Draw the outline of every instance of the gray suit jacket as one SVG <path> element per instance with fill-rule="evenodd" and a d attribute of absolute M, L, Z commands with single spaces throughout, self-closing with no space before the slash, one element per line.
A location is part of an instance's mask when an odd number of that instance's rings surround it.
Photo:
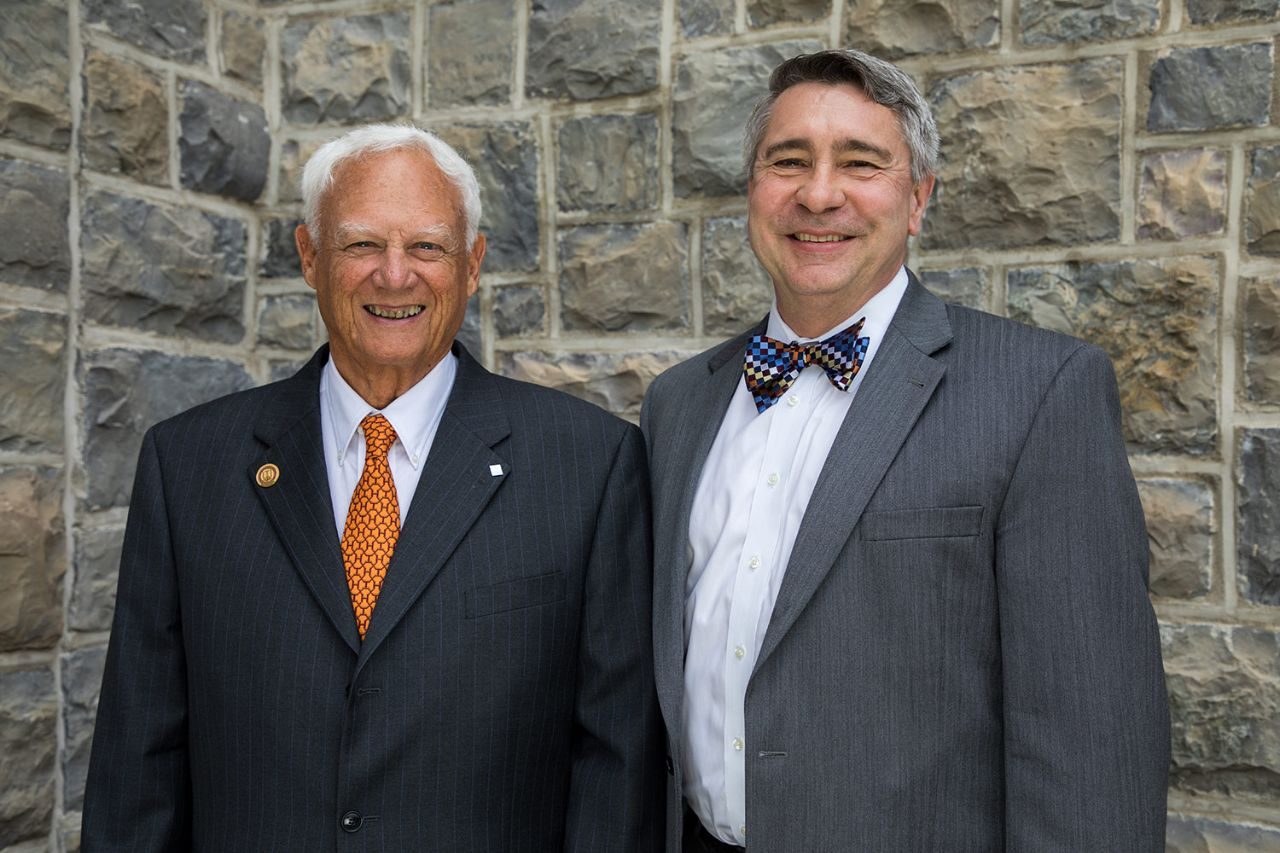
<path fill-rule="evenodd" d="M 776 853 L 834 851 L 1163 851 L 1169 730 L 1156 621 L 1146 595 L 1148 549 L 1142 514 L 1121 435 L 1117 387 L 1109 360 L 1093 345 L 944 303 L 912 281 L 831 449 L 803 520 L 746 695 L 746 789 L 749 850 Z M 655 514 L 654 637 L 658 691 L 669 741 L 668 851 L 678 850 L 681 816 L 681 716 L 685 583 L 690 563 L 688 523 L 700 472 L 737 382 L 748 333 L 665 372 L 650 388 L 641 419 L 650 452 Z"/>
<path fill-rule="evenodd" d="M 97 851 L 530 851 L 652 851 L 661 847 L 662 751 L 650 656 L 650 529 L 643 444 L 637 429 L 568 395 L 491 375 L 459 348 L 460 368 L 363 643 L 357 636 L 322 459 L 318 385 L 324 349 L 294 378 L 211 402 L 154 427 L 144 439 L 124 546 L 118 596 L 86 791 L 82 840 L 86 853 Z M 267 489 L 255 483 L 255 472 L 267 461 L 280 467 L 280 481 Z"/>

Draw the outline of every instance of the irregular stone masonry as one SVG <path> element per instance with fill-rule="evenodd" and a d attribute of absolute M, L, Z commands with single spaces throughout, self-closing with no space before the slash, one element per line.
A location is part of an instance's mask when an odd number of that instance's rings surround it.
<path fill-rule="evenodd" d="M 292 373 L 324 336 L 293 245 L 301 165 L 323 140 L 362 121 L 413 120 L 442 134 L 476 165 L 490 244 L 480 291 L 469 305 L 460 339 L 494 370 L 567 390 L 635 420 L 645 386 L 663 369 L 752 323 L 769 309 L 770 284 L 747 248 L 739 132 L 774 64 L 798 52 L 844 44 L 901 62 L 934 105 L 942 135 L 941 179 L 910 263 L 948 300 L 1082 336 L 1106 348 L 1117 367 L 1127 437 L 1151 536 L 1151 593 L 1162 622 L 1174 731 L 1169 830 L 1170 851 L 1280 850 L 1280 656 L 1280 94 L 1276 61 L 1280 8 L 1274 0 L 647 0 L 316 0 L 10 0 L 0 20 L 0 447 L 0 848 L 77 850 L 86 764 L 135 456 L 147 425 L 208 398 Z"/>

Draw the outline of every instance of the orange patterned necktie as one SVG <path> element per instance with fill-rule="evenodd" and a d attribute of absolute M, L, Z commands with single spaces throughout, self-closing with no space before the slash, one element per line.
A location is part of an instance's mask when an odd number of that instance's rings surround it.
<path fill-rule="evenodd" d="M 387 455 L 397 436 L 392 426 L 381 413 L 365 416 L 361 423 L 366 445 L 366 454 L 363 472 L 353 493 L 342 536 L 341 549 L 359 634 L 363 640 L 398 538 L 400 521 L 398 501 Z"/>

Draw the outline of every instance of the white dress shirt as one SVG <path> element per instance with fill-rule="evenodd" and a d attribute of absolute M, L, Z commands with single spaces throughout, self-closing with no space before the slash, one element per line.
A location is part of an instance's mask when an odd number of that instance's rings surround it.
<path fill-rule="evenodd" d="M 402 526 L 406 517 L 457 373 L 457 358 L 449 352 L 426 376 L 382 410 L 368 404 L 341 376 L 331 358 L 323 369 L 319 388 L 323 450 L 336 529 L 341 539 L 352 496 L 363 471 L 366 449 L 360 423 L 367 414 L 381 412 L 398 435 L 387 456 L 396 490 Z"/>
<path fill-rule="evenodd" d="M 686 585 L 683 732 L 684 794 L 707 830 L 727 843 L 745 846 L 748 821 L 745 812 L 745 758 L 752 745 L 745 743 L 745 694 L 808 501 L 838 431 L 907 287 L 906 269 L 902 270 L 858 312 L 815 338 L 800 338 L 780 319 L 775 301 L 765 334 L 783 342 L 820 340 L 864 318 L 861 335 L 870 339 L 862 365 L 847 391 L 836 390 L 820 367 L 805 369 L 784 396 L 763 413 L 758 413 L 744 380 L 738 384 L 703 469 L 691 509 L 689 535 L 693 558 Z"/>

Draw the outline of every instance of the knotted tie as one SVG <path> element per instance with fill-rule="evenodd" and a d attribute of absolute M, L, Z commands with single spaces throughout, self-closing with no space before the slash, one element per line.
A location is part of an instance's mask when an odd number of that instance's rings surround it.
<path fill-rule="evenodd" d="M 833 385 L 840 390 L 847 390 L 861 367 L 869 342 L 868 337 L 858 337 L 864 321 L 860 320 L 853 325 L 819 342 L 806 344 L 794 343 L 787 344 L 760 334 L 755 335 L 748 344 L 744 364 L 744 372 L 746 384 L 753 397 L 758 413 L 763 413 L 776 402 L 796 380 L 805 366 L 814 365 L 822 367 Z"/>
<path fill-rule="evenodd" d="M 397 436 L 391 425 L 382 414 L 370 414 L 361 421 L 366 447 L 365 463 L 361 477 L 353 493 L 342 536 L 341 550 L 360 638 L 364 637 L 400 532 L 400 516 L 397 496 L 387 456 Z"/>

